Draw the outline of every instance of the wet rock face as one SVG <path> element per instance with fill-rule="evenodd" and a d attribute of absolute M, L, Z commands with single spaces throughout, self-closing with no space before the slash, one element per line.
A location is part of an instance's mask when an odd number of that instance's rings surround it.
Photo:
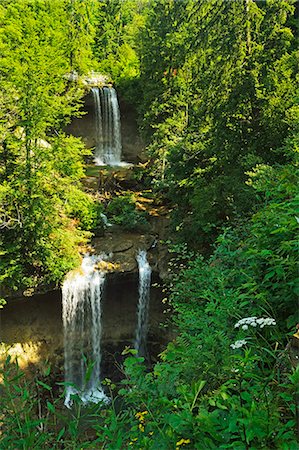
<path fill-rule="evenodd" d="M 63 367 L 63 344 L 61 296 L 59 291 L 53 291 L 43 295 L 36 295 L 32 297 L 23 297 L 8 301 L 7 305 L 0 312 L 0 340 L 2 343 L 0 349 L 0 360 L 4 358 L 6 353 L 12 356 L 12 360 L 18 357 L 19 366 L 23 369 L 26 369 L 32 365 L 37 366 L 42 366 L 49 361 L 53 361 L 58 368 Z"/>
<path fill-rule="evenodd" d="M 57 290 L 41 295 L 36 295 L 30 298 L 23 297 L 9 302 L 0 313 L 0 361 L 5 359 L 9 353 L 13 359 L 18 356 L 18 361 L 21 368 L 27 370 L 45 366 L 50 363 L 55 373 L 63 373 L 64 367 L 64 352 L 61 291 Z M 102 303 L 102 343 L 103 349 L 102 364 L 105 369 L 105 376 L 110 376 L 107 371 L 111 370 L 111 359 L 115 348 L 119 355 L 127 344 L 133 346 L 137 321 L 138 283 L 138 276 L 137 272 L 122 274 L 108 274 L 106 281 Z M 160 324 L 164 319 L 161 288 L 151 287 L 149 331 L 149 345 L 160 350 L 165 340 L 165 332 L 160 329 Z M 154 286 L 156 280 L 152 278 Z"/>
<path fill-rule="evenodd" d="M 90 92 L 89 94 L 85 96 L 82 108 L 84 115 L 79 118 L 74 118 L 70 124 L 66 128 L 66 132 L 76 137 L 81 137 L 87 148 L 92 148 L 95 146 L 96 142 L 95 114 L 95 108 L 92 95 Z"/>
<path fill-rule="evenodd" d="M 137 163 L 146 161 L 147 159 L 144 152 L 145 145 L 143 141 L 140 136 L 138 129 L 136 113 L 133 107 L 128 104 L 122 97 L 119 97 L 119 102 L 121 117 L 122 141 L 123 155 L 123 159 L 127 161 Z"/>

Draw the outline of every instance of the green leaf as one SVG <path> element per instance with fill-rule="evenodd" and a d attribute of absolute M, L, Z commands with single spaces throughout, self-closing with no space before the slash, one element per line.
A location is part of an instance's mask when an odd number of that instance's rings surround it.
<path fill-rule="evenodd" d="M 55 413 L 55 407 L 51 402 L 47 401 L 47 407 L 50 412 Z"/>
<path fill-rule="evenodd" d="M 60 431 L 57 437 L 56 441 L 58 442 L 63 436 L 65 432 L 65 427 L 63 427 Z"/>
<path fill-rule="evenodd" d="M 39 380 L 37 380 L 37 384 L 41 386 L 47 390 L 50 391 L 52 390 L 51 386 L 50 386 L 47 384 Z"/>

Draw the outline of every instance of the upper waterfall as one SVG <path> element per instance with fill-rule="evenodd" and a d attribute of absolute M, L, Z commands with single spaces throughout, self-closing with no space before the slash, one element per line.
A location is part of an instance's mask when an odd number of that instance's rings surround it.
<path fill-rule="evenodd" d="M 96 263 L 100 261 L 103 257 L 86 255 L 84 258 L 79 272 L 69 274 L 63 284 L 62 289 L 63 322 L 64 334 L 65 374 L 65 381 L 71 384 L 66 390 L 65 406 L 71 406 L 71 394 L 78 393 L 83 401 L 91 401 L 95 402 L 107 399 L 100 387 L 101 339 L 101 302 L 105 280 L 105 274 L 95 269 Z M 92 364 L 92 369 L 91 374 L 87 377 L 87 363 Z"/>
<path fill-rule="evenodd" d="M 121 160 L 122 147 L 121 138 L 121 128 L 119 104 L 118 105 L 117 93 L 113 87 L 104 87 L 102 88 L 94 87 L 91 89 L 95 107 L 95 134 L 96 138 L 95 159 L 95 163 L 98 165 L 110 165 L 115 166 L 122 165 Z"/>

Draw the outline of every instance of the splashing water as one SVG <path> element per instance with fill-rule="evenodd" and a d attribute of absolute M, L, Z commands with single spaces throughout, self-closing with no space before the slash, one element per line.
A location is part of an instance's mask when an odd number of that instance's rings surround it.
<path fill-rule="evenodd" d="M 107 401 L 107 398 L 102 390 L 100 385 L 101 341 L 101 302 L 105 280 L 105 274 L 95 269 L 95 265 L 100 261 L 103 260 L 103 256 L 87 255 L 84 258 L 79 272 L 71 272 L 63 283 L 62 290 L 63 323 L 64 333 L 65 381 L 73 386 L 66 387 L 66 392 L 65 405 L 70 408 L 72 404 L 71 394 L 78 394 L 83 402 L 92 402 Z M 87 365 L 90 360 L 90 366 Z"/>
<path fill-rule="evenodd" d="M 147 260 L 147 254 L 145 250 L 139 250 L 136 259 L 138 264 L 139 272 L 139 296 L 137 317 L 138 317 L 137 323 L 136 336 L 134 346 L 137 351 L 139 356 L 146 356 L 146 344 L 148 328 L 148 321 L 149 305 L 150 295 L 151 273 L 151 268 Z"/>
<path fill-rule="evenodd" d="M 119 106 L 116 92 L 114 88 L 110 87 L 104 87 L 102 88 L 94 87 L 91 89 L 94 100 L 96 113 L 96 137 L 95 160 L 96 165 L 127 166 L 128 164 L 121 161 L 122 146 L 121 139 L 121 126 Z"/>

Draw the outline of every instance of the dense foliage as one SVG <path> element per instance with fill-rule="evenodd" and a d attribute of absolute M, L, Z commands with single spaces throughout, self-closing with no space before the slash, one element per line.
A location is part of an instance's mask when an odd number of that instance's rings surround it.
<path fill-rule="evenodd" d="M 295 323 L 289 312 L 295 311 L 298 286 L 296 282 L 297 226 L 295 202 L 296 184 L 294 169 L 286 165 L 275 172 L 264 167 L 252 174 L 250 184 L 267 202 L 248 222 L 235 229 L 226 229 L 219 237 L 213 253 L 207 262 L 199 255 L 182 271 L 176 271 L 182 260 L 175 258 L 170 263 L 177 274 L 170 285 L 170 302 L 175 312 L 175 321 L 180 334 L 161 355 L 161 360 L 149 374 L 141 358 L 137 358 L 133 351 L 125 350 L 129 356 L 125 362 L 125 378 L 116 398 L 114 385 L 107 379 L 104 383 L 113 403 L 109 406 L 82 407 L 80 398 L 74 395 L 74 406 L 70 413 L 60 410 L 63 397 L 55 398 L 48 383 L 49 372 L 36 382 L 35 388 L 8 366 L 3 369 L 4 382 L 1 403 L 6 415 L 3 438 L 6 448 L 38 448 L 42 444 L 57 448 L 105 448 L 113 450 L 126 448 L 141 449 L 228 449 L 274 449 L 297 450 L 297 443 L 294 432 L 296 417 L 296 396 L 299 380 L 295 347 L 289 346 L 285 349 L 287 322 Z M 185 253 L 186 260 L 193 255 Z M 35 392 L 34 396 L 29 396 L 29 392 Z"/>
<path fill-rule="evenodd" d="M 111 222 L 115 224 L 119 225 L 125 230 L 145 231 L 149 229 L 149 225 L 146 218 L 146 214 L 142 212 L 137 210 L 135 204 L 134 200 L 133 195 L 125 195 L 123 196 L 119 196 L 113 199 L 110 203 L 107 208 L 108 217 L 111 218 Z"/>
<path fill-rule="evenodd" d="M 80 140 L 65 135 L 62 130 L 67 120 L 78 112 L 83 91 L 69 84 L 67 74 L 74 69 L 83 71 L 88 63 L 88 55 L 81 50 L 86 46 L 86 32 L 74 31 L 77 26 L 73 19 L 83 6 L 78 2 L 57 2 L 53 3 L 29 1 L 7 2 L 0 6 L 1 34 L 0 38 L 1 52 L 1 153 L 0 172 L 1 188 L 0 192 L 1 232 L 0 242 L 1 260 L 1 283 L 12 288 L 36 286 L 42 282 L 59 281 L 67 271 L 79 263 L 78 245 L 84 243 L 87 235 L 81 230 L 92 228 L 92 218 L 95 214 L 92 199 L 81 191 L 80 180 L 84 174 L 83 158 L 87 153 Z M 81 54 L 69 50 L 74 45 L 79 46 Z M 85 210 L 80 208 L 83 201 Z"/>
<path fill-rule="evenodd" d="M 298 8 L 293 0 L 184 0 L 122 0 L 63 0 L 51 3 L 43 0 L 7 1 L 0 4 L 1 89 L 0 150 L 0 218 L 1 284 L 15 288 L 33 286 L 43 281 L 59 281 L 78 261 L 78 245 L 83 243 L 99 218 L 99 211 L 92 198 L 81 190 L 80 181 L 84 174 L 83 157 L 88 153 L 80 141 L 63 133 L 63 126 L 71 116 L 78 114 L 82 92 L 78 86 L 72 86 L 65 75 L 74 70 L 80 74 L 92 68 L 107 74 L 138 108 L 140 125 L 150 158 L 150 172 L 155 190 L 171 205 L 173 230 L 169 250 L 175 256 L 169 263 L 168 301 L 177 335 L 151 370 L 129 349 L 125 349 L 124 380 L 117 388 L 108 379 L 103 383 L 111 399 L 111 404 L 83 407 L 75 394 L 73 410 L 67 411 L 62 407 L 63 390 L 60 385 L 60 397 L 54 393 L 48 372 L 31 384 L 8 360 L 1 373 L 0 419 L 2 446 L 9 449 L 71 448 L 136 449 L 269 449 L 296 450 L 296 421 L 298 417 L 298 344 L 299 332 L 295 333 L 298 293 L 298 203 L 295 155 L 299 147 L 297 18 Z M 129 196 L 117 196 L 107 207 L 108 218 L 125 227 L 143 229 L 147 224 Z"/>
<path fill-rule="evenodd" d="M 298 108 L 297 73 L 298 53 L 295 43 L 290 18 L 294 12 L 293 2 L 281 0 L 255 2 L 251 0 L 232 2 L 218 1 L 182 2 L 158 1 L 153 3 L 141 34 L 141 77 L 144 93 L 142 104 L 144 130 L 150 144 L 149 149 L 155 160 L 153 171 L 157 181 L 177 206 L 174 224 L 184 240 L 195 246 L 213 240 L 225 222 L 248 213 L 255 203 L 255 198 L 245 182 L 247 177 L 246 172 L 258 164 L 283 164 L 293 160 L 293 147 L 282 148 L 285 139 L 294 129 L 298 120 Z"/>
<path fill-rule="evenodd" d="M 145 17 L 141 14 L 142 8 L 142 2 L 137 3 L 133 0 L 127 0 L 123 2 L 109 1 L 101 2 L 98 11 L 98 25 L 94 44 L 95 54 L 99 63 L 99 70 L 107 74 L 125 90 L 132 79 L 134 82 L 139 75 L 139 62 L 136 50 L 137 44 L 134 39 L 136 32 L 136 28 L 143 23 Z"/>

